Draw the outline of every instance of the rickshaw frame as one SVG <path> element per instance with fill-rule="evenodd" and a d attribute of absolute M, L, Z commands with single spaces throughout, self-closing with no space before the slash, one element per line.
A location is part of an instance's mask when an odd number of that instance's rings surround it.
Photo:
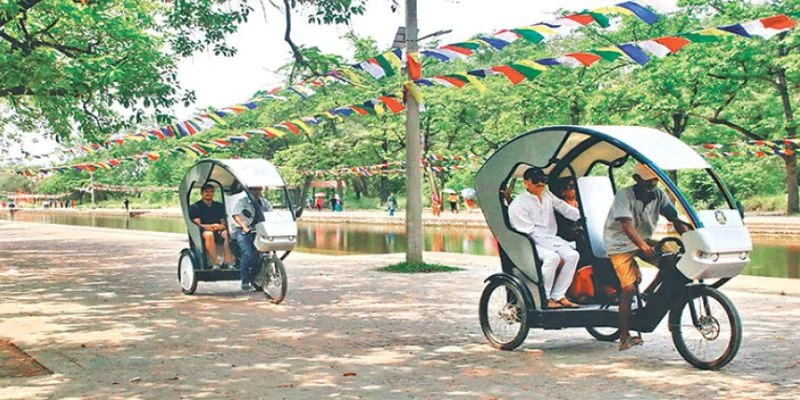
<path fill-rule="evenodd" d="M 544 309 L 545 299 L 541 284 L 541 260 L 538 256 L 534 240 L 528 235 L 516 230 L 511 226 L 504 197 L 507 185 L 522 165 L 549 168 L 548 177 L 562 177 L 564 173 L 576 180 L 588 174 L 598 162 L 608 166 L 608 177 L 615 193 L 614 168 L 623 165 L 629 157 L 648 166 L 666 186 L 680 204 L 694 229 L 704 228 L 704 224 L 693 206 L 659 165 L 642 152 L 602 130 L 625 130 L 638 129 L 631 127 L 588 127 L 561 125 L 544 127 L 518 136 L 496 150 L 476 174 L 476 187 L 486 221 L 498 242 L 502 271 L 486 278 L 487 287 L 481 300 L 481 323 L 490 342 L 485 325 L 484 297 L 490 296 L 494 287 L 505 284 L 517 288 L 525 306 L 524 324 L 529 328 L 556 329 L 585 327 L 597 338 L 591 329 L 599 327 L 619 328 L 619 312 L 608 303 L 577 309 Z M 682 254 L 666 253 L 661 257 L 660 268 L 656 278 L 644 292 L 637 296 L 637 306 L 630 317 L 630 329 L 642 332 L 652 332 L 668 313 L 706 292 L 721 287 L 735 275 L 728 271 L 711 284 L 706 284 L 703 279 L 690 279 L 676 267 Z M 563 134 L 549 157 L 534 162 L 535 157 L 523 153 L 525 146 L 523 141 L 534 135 L 552 133 Z M 571 164 L 592 147 L 603 142 L 608 143 L 624 154 L 610 160 L 597 159 L 577 173 Z M 695 153 L 696 159 L 685 162 L 706 171 L 720 190 L 727 205 L 742 217 L 741 208 L 717 174 L 700 156 Z M 592 250 L 589 255 L 596 270 L 610 271 L 616 281 L 609 259 L 597 257 Z M 572 135 L 576 133 L 586 135 L 585 139 L 559 157 Z M 671 312 L 669 323 L 671 332 L 677 326 L 680 313 Z M 520 345 L 526 335 L 507 346 L 495 346 L 508 350 Z M 580 210 L 583 230 L 587 227 L 585 208 L 582 203 Z M 533 265 L 533 276 L 517 265 Z M 647 135 L 654 135 L 649 128 L 637 128 Z M 740 331 L 733 352 L 734 356 L 741 337 Z M 676 148 L 687 145 L 673 143 L 666 146 Z M 724 363 L 708 367 L 719 368 L 731 360 L 727 359 Z M 694 365 L 704 369 L 704 364 L 690 361 Z M 583 200 L 576 184 L 577 198 Z M 695 309 L 690 307 L 691 315 L 695 319 Z M 506 248 L 514 250 L 514 255 L 509 254 Z M 739 315 L 733 310 L 737 323 Z M 672 239 L 683 246 L 679 239 Z M 526 241 L 529 247 L 521 246 Z"/>
<path fill-rule="evenodd" d="M 191 220 L 189 213 L 192 191 L 209 182 L 220 190 L 220 201 L 226 209 L 226 226 L 229 217 L 226 197 L 244 193 L 256 209 L 253 225 L 264 221 L 264 214 L 260 209 L 259 203 L 254 201 L 254 197 L 250 191 L 249 187 L 263 187 L 281 190 L 283 198 L 291 214 L 292 222 L 296 221 L 303 209 L 293 206 L 286 184 L 275 166 L 264 159 L 235 159 L 231 160 L 203 159 L 194 164 L 187 172 L 182 180 L 178 191 L 184 220 L 186 224 L 190 247 L 181 251 L 181 259 L 187 252 L 191 259 L 195 280 L 201 282 L 240 280 L 240 270 L 236 268 L 220 269 L 212 269 L 208 259 L 200 227 Z M 291 239 L 277 250 L 268 251 L 278 257 L 276 252 L 282 250 L 285 252 L 278 258 L 283 261 L 291 252 L 295 245 L 296 227 L 295 232 Z M 238 256 L 238 252 L 231 233 L 232 227 L 228 227 L 230 250 Z M 216 172 L 218 168 L 228 175 L 219 176 Z M 229 182 L 220 182 L 221 177 L 232 178 Z M 181 266 L 179 261 L 178 277 L 181 281 Z M 183 291 L 190 295 L 195 290 Z"/>

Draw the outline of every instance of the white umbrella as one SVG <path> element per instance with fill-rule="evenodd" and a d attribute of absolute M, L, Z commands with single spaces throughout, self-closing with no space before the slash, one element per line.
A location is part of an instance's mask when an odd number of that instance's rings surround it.
<path fill-rule="evenodd" d="M 441 191 L 443 193 L 456 193 L 456 191 L 450 188 L 446 188 Z"/>
<path fill-rule="evenodd" d="M 472 188 L 466 188 L 461 191 L 461 196 L 465 198 L 466 199 L 475 199 L 476 197 L 476 190 Z"/>
<path fill-rule="evenodd" d="M 315 192 L 315 197 L 326 197 L 326 194 L 322 192 L 317 192 L 316 194 Z"/>

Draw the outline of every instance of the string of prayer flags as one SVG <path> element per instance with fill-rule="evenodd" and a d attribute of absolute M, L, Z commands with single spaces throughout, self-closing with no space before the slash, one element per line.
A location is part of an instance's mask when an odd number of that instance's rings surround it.
<path fill-rule="evenodd" d="M 632 16 L 648 24 L 654 24 L 659 20 L 659 16 L 638 3 L 631 1 L 627 1 L 614 5 L 567 15 L 551 21 L 540 22 L 526 26 L 510 29 L 502 29 L 490 35 L 480 35 L 474 39 L 445 45 L 420 51 L 420 56 L 444 62 L 448 62 L 456 59 L 465 60 L 483 47 L 499 52 L 512 43 L 520 39 L 533 43 L 539 43 L 551 37 L 568 34 L 577 29 L 595 23 L 604 28 L 610 27 L 610 16 L 619 14 Z M 397 70 L 408 65 L 412 81 L 421 78 L 421 73 L 419 69 L 420 61 L 414 56 L 406 55 L 404 49 L 392 49 L 374 57 L 350 66 L 355 69 L 366 72 L 374 78 L 379 79 L 396 75 Z"/>
<path fill-rule="evenodd" d="M 600 61 L 612 62 L 621 59 L 629 60 L 644 66 L 654 57 L 660 58 L 677 52 L 691 43 L 711 43 L 724 37 L 737 36 L 748 37 L 759 36 L 767 39 L 795 27 L 797 23 L 786 15 L 781 14 L 774 16 L 736 24 L 704 29 L 673 36 L 667 36 L 635 42 L 619 44 L 581 52 L 574 52 L 555 57 L 532 60 L 524 60 L 513 63 L 468 71 L 464 73 L 425 77 L 412 81 L 419 86 L 465 87 L 467 83 L 474 84 L 475 80 L 468 77 L 483 79 L 489 76 L 502 75 L 515 85 L 527 80 L 532 80 L 550 67 L 565 66 L 572 68 L 588 68 Z M 483 90 L 483 84 L 475 85 L 478 90 Z"/>

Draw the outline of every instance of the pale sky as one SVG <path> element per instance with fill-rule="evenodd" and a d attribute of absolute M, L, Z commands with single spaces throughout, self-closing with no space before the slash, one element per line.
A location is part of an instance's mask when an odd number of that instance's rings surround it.
<path fill-rule="evenodd" d="M 258 0 L 249 0 L 254 9 L 248 22 L 240 27 L 238 32 L 229 38 L 229 43 L 238 49 L 237 55 L 229 58 L 215 56 L 209 52 L 182 61 L 179 65 L 179 77 L 183 87 L 195 89 L 197 100 L 190 108 L 176 107 L 173 111 L 178 118 L 188 118 L 194 110 L 211 106 L 220 108 L 245 101 L 257 90 L 282 85 L 282 79 L 274 71 L 291 59 L 289 45 L 282 40 L 285 27 L 283 15 L 265 0 L 267 22 Z M 452 29 L 451 33 L 440 37 L 442 43 L 451 43 L 471 39 L 476 33 L 490 33 L 501 28 L 514 28 L 550 19 L 558 9 L 577 11 L 615 4 L 623 0 L 562 0 L 557 2 L 528 0 L 418 0 L 418 20 L 420 36 L 444 29 Z M 307 24 L 304 18 L 295 14 L 293 18 L 292 38 L 298 45 L 317 46 L 324 52 L 337 54 L 348 57 L 352 50 L 342 36 L 351 29 L 360 36 L 371 36 L 377 40 L 379 48 L 388 50 L 398 27 L 405 24 L 404 0 L 400 0 L 400 8 L 393 14 L 390 9 L 391 0 L 369 0 L 365 15 L 354 18 L 351 26 L 325 26 Z M 23 142 L 24 149 L 32 154 L 48 153 L 57 147 L 54 141 L 40 140 L 36 144 L 31 133 Z M 651 5 L 658 11 L 673 11 L 677 0 L 636 0 L 641 4 Z M 10 156 L 19 156 L 19 146 L 12 146 Z"/>

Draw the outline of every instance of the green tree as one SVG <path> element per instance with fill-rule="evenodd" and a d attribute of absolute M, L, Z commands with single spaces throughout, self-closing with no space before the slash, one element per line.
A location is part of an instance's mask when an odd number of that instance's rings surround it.
<path fill-rule="evenodd" d="M 194 98 L 193 92 L 181 90 L 177 77 L 176 59 L 211 48 L 215 54 L 230 55 L 236 51 L 225 43 L 225 37 L 246 20 L 250 10 L 246 0 L 222 1 L 94 0 L 79 2 L 71 0 L 3 0 L 0 4 L 0 106 L 9 110 L 2 127 L 7 135 L 11 128 L 53 135 L 58 139 L 68 138 L 75 128 L 80 136 L 91 141 L 99 140 L 129 124 L 138 122 L 150 111 L 164 121 L 164 112 L 178 101 L 191 102 Z M 133 117 L 125 119 L 116 111 L 121 107 L 128 109 Z"/>
<path fill-rule="evenodd" d="M 795 29 L 769 41 L 741 41 L 736 44 L 735 50 L 726 61 L 736 68 L 727 73 L 710 73 L 709 77 L 724 80 L 733 81 L 746 87 L 739 96 L 734 96 L 712 108 L 705 118 L 712 124 L 723 126 L 749 138 L 796 138 L 798 122 L 795 115 L 798 85 L 800 81 L 800 37 Z M 744 20 L 762 17 L 777 13 L 796 13 L 800 6 L 800 0 L 768 1 L 756 5 L 744 0 L 687 0 L 680 3 L 690 6 L 705 7 L 715 10 L 717 14 L 713 21 L 730 20 Z M 800 213 L 800 197 L 798 187 L 797 154 L 783 155 L 787 201 L 787 213 Z"/>

